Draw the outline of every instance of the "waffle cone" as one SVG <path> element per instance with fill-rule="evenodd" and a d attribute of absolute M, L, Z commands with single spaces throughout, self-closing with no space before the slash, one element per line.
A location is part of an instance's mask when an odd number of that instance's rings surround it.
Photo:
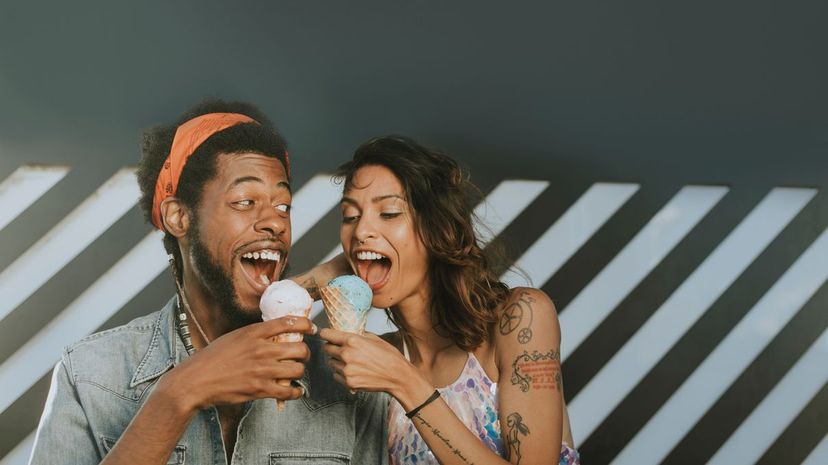
<path fill-rule="evenodd" d="M 273 338 L 273 342 L 277 343 L 284 342 L 301 342 L 303 339 L 303 333 L 283 333 L 278 335 Z M 277 411 L 283 411 L 285 407 L 285 401 L 281 400 L 277 400 Z M 289 387 L 291 384 L 290 380 L 282 379 L 277 382 L 282 386 Z M 303 316 L 308 317 L 311 308 L 309 308 L 305 311 Z"/>
<path fill-rule="evenodd" d="M 335 329 L 347 332 L 360 334 L 364 333 L 368 312 L 361 312 L 348 302 L 339 289 L 326 287 L 321 287 L 320 292 L 326 313 L 332 327 Z"/>

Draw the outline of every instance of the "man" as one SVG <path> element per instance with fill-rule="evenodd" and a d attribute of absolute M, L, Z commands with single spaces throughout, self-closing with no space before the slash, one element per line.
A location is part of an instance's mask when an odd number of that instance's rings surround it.
<path fill-rule="evenodd" d="M 352 393 L 335 381 L 322 356 L 314 324 L 306 318 L 287 317 L 262 323 L 258 303 L 268 281 L 279 279 L 285 268 L 291 245 L 289 163 L 284 141 L 261 112 L 251 105 L 213 101 L 200 104 L 182 117 L 176 126 L 158 127 L 146 132 L 138 177 L 142 192 L 141 204 L 147 218 L 165 233 L 164 245 L 171 258 L 178 294 L 160 311 L 111 330 L 92 335 L 66 349 L 54 372 L 49 397 L 39 426 L 30 463 L 112 464 L 335 463 L 387 463 L 385 432 L 386 399 L 376 394 Z M 272 342 L 273 337 L 284 332 L 305 333 L 305 342 Z M 288 402 L 280 412 L 275 399 Z"/>

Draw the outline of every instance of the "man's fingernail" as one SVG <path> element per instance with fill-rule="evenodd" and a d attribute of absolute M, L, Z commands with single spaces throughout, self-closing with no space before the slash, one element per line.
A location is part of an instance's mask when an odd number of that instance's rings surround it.
<path fill-rule="evenodd" d="M 314 323 L 312 323 L 312 334 L 318 334 L 319 330 L 318 326 Z"/>
<path fill-rule="evenodd" d="M 290 326 L 296 325 L 295 324 L 295 319 L 293 318 L 289 318 L 286 320 L 286 324 Z"/>

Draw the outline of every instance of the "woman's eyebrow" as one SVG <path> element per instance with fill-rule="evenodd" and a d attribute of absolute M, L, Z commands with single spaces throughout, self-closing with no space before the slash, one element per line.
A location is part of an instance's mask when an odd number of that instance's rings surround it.
<path fill-rule="evenodd" d="M 375 197 L 372 198 L 372 202 L 376 203 L 389 198 L 397 198 L 401 200 L 405 201 L 404 197 L 398 194 L 386 194 L 388 195 L 383 195 Z"/>
<path fill-rule="evenodd" d="M 406 200 L 404 197 L 398 194 L 387 194 L 385 195 L 377 196 L 372 198 L 371 201 L 374 203 L 380 202 L 387 199 L 392 198 L 396 198 L 406 202 Z M 340 204 L 348 204 L 357 205 L 358 203 L 357 201 L 349 197 L 343 196 L 340 201 Z"/>

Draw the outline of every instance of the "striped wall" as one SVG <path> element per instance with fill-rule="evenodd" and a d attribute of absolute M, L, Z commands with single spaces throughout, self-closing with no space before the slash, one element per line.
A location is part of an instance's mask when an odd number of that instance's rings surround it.
<path fill-rule="evenodd" d="M 645 464 L 668 463 L 793 463 L 828 464 L 828 257 L 828 198 L 822 189 L 795 186 L 735 187 L 724 185 L 678 185 L 665 188 L 662 183 L 594 181 L 560 188 L 545 179 L 502 179 L 489 190 L 485 202 L 477 207 L 482 240 L 501 242 L 514 252 L 514 268 L 503 269 L 503 279 L 514 285 L 526 284 L 519 269 L 556 301 L 562 326 L 565 388 L 574 434 L 585 463 Z M 72 166 L 24 165 L 0 181 L 0 238 L 3 244 L 0 279 L 0 465 L 25 464 L 48 386 L 50 372 L 62 347 L 94 331 L 111 327 L 158 309 L 172 293 L 159 236 L 143 223 L 136 204 L 138 194 L 133 168 L 125 167 L 90 187 L 60 216 L 50 216 L 53 204 L 70 197 Z M 321 172 L 295 189 L 293 221 L 293 269 L 304 269 L 338 252 L 335 209 L 339 189 Z M 375 332 L 388 328 L 384 316 L 377 310 L 368 323 Z"/>

